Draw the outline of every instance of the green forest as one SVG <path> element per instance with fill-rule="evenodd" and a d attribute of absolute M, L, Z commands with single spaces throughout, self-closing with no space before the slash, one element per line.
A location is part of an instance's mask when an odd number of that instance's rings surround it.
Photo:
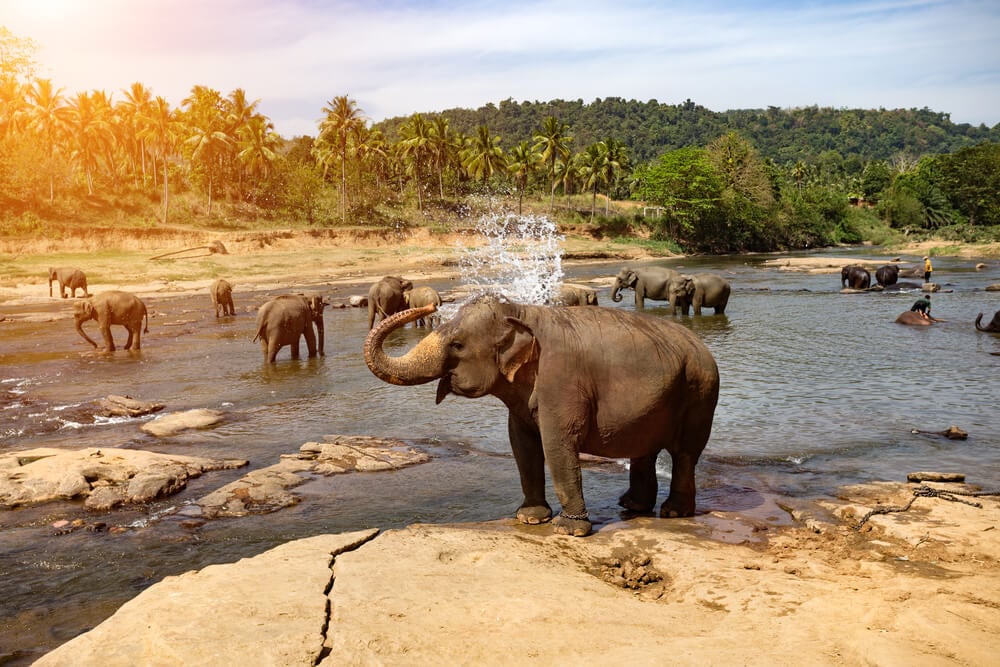
<path fill-rule="evenodd" d="M 350 94 L 336 95 L 316 114 L 321 117 L 314 136 L 282 137 L 243 88 L 224 93 L 196 83 L 177 107 L 138 81 L 114 92 L 96 90 L 71 93 L 36 75 L 35 44 L 0 27 L 0 222 L 6 235 L 49 234 L 54 225 L 195 226 L 208 228 L 386 226 L 461 224 L 469 201 L 487 194 L 517 212 L 544 214 L 599 236 L 638 236 L 689 252 L 713 253 L 797 249 L 866 241 L 878 244 L 903 235 L 969 242 L 1000 240 L 1000 128 L 952 123 L 947 113 L 923 109 L 770 108 L 711 111 L 689 100 L 676 104 L 608 98 L 591 101 L 502 102 L 473 109 L 421 112 L 372 124 Z"/>

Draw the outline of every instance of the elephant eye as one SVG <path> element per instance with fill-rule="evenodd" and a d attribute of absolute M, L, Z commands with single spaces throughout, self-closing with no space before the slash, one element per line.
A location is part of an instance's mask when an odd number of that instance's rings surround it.
<path fill-rule="evenodd" d="M 452 341 L 450 344 L 450 348 L 456 352 L 461 352 L 464 348 L 464 344 L 459 341 Z"/>

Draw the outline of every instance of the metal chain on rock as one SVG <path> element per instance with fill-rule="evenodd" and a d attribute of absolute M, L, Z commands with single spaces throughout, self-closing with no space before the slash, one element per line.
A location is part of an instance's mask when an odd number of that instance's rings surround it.
<path fill-rule="evenodd" d="M 913 498 L 904 506 L 897 505 L 878 507 L 871 510 L 856 524 L 855 529 L 859 531 L 872 516 L 877 515 L 908 511 L 914 502 L 920 497 L 937 497 L 948 501 L 961 503 L 978 508 L 982 508 L 982 504 L 977 502 L 965 500 L 958 496 L 975 497 L 1000 495 L 1000 489 L 989 491 L 965 491 L 936 489 L 923 484 L 913 490 Z"/>

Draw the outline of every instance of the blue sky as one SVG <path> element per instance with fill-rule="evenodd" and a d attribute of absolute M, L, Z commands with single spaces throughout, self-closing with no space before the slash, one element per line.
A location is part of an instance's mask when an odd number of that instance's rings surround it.
<path fill-rule="evenodd" d="M 39 44 L 39 73 L 71 93 L 99 88 L 121 99 L 121 90 L 138 80 L 177 106 L 195 84 L 213 87 L 225 94 L 242 87 L 285 137 L 314 133 L 326 101 L 347 94 L 373 123 L 387 117 L 459 107 L 473 108 L 503 100 L 593 99 L 608 97 L 678 103 L 688 98 L 710 109 L 817 106 L 874 108 L 925 107 L 950 114 L 953 121 L 992 126 L 1000 122 L 1000 3 L 995 0 L 889 0 L 869 2 L 795 2 L 788 0 L 731 2 L 609 1 L 498 2 L 469 0 L 465 2 L 272 0 L 0 0 L 0 25 Z"/>

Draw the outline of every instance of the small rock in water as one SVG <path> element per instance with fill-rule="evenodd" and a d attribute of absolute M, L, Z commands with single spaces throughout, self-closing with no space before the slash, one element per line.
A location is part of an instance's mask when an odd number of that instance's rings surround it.
<path fill-rule="evenodd" d="M 961 473 L 924 472 L 912 472 L 907 474 L 907 481 L 912 483 L 927 482 L 925 481 L 936 482 L 965 482 L 965 475 Z"/>

